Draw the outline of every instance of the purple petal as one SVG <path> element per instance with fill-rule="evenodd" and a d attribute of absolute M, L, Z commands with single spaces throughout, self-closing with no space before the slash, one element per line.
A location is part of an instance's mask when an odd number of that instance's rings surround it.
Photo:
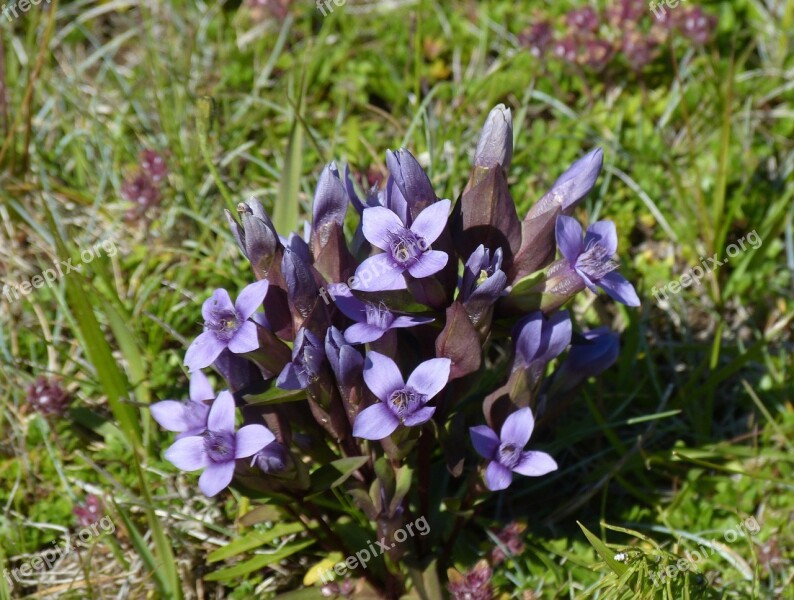
<path fill-rule="evenodd" d="M 356 285 L 352 288 L 365 291 L 377 291 L 405 289 L 407 285 L 403 276 L 402 277 L 403 270 L 395 266 L 389 254 L 390 253 L 381 253 L 370 257 L 361 263 L 355 272 Z"/>
<path fill-rule="evenodd" d="M 410 228 L 414 233 L 428 245 L 432 244 L 440 235 L 446 226 L 450 208 L 450 201 L 446 199 L 438 201 L 424 209 L 416 218 Z"/>
<path fill-rule="evenodd" d="M 208 418 L 207 427 L 209 431 L 218 432 L 223 432 L 234 431 L 235 419 L 235 403 L 232 394 L 225 390 L 220 392 L 218 396 L 211 406 Z"/>
<path fill-rule="evenodd" d="M 241 318 L 246 320 L 261 307 L 267 294 L 269 286 L 269 282 L 264 279 L 246 286 L 238 296 L 235 307 Z"/>
<path fill-rule="evenodd" d="M 215 394 L 206 375 L 201 371 L 194 371 L 191 375 L 189 396 L 190 400 L 195 401 L 210 400 L 215 398 Z"/>
<path fill-rule="evenodd" d="M 292 363 L 287 363 L 279 375 L 276 382 L 276 386 L 282 389 L 289 390 L 305 389 L 305 386 L 298 376 L 298 372 L 296 366 Z"/>
<path fill-rule="evenodd" d="M 396 213 L 384 207 L 372 207 L 364 210 L 362 218 L 362 230 L 366 239 L 373 245 L 383 250 L 388 250 L 391 240 L 391 235 L 404 229 L 404 225 Z"/>
<path fill-rule="evenodd" d="M 178 432 L 182 432 L 186 430 L 188 426 L 185 417 L 184 403 L 178 401 L 166 400 L 151 405 L 150 410 L 153 418 L 160 426 L 169 431 Z"/>
<path fill-rule="evenodd" d="M 257 325 L 251 321 L 245 321 L 235 333 L 229 342 L 228 347 L 230 351 L 236 354 L 241 354 L 254 351 L 258 349 L 260 345 L 258 340 Z"/>
<path fill-rule="evenodd" d="M 423 407 L 404 417 L 404 425 L 409 426 L 418 426 L 430 420 L 436 409 L 435 407 Z"/>
<path fill-rule="evenodd" d="M 350 291 L 350 289 L 345 283 L 329 284 L 327 290 L 333 298 L 334 302 L 344 315 L 357 322 L 366 321 L 366 310 L 364 302 L 355 297 Z"/>
<path fill-rule="evenodd" d="M 573 265 L 578 257 L 584 250 L 582 235 L 583 235 L 581 226 L 577 220 L 571 217 L 561 215 L 557 217 L 556 226 L 556 239 L 558 247 L 562 255 Z"/>
<path fill-rule="evenodd" d="M 393 433 L 399 424 L 399 420 L 384 403 L 378 403 L 361 411 L 356 417 L 353 429 L 353 436 L 356 437 L 371 440 L 379 440 L 387 437 Z"/>
<path fill-rule="evenodd" d="M 426 395 L 428 400 L 432 398 L 442 390 L 448 382 L 451 368 L 451 360 L 448 358 L 435 358 L 424 362 L 417 366 L 415 370 L 410 375 L 406 383 L 406 387 L 409 387 L 422 394 Z"/>
<path fill-rule="evenodd" d="M 227 344 L 219 339 L 215 333 L 211 331 L 205 331 L 196 338 L 191 344 L 186 352 L 184 364 L 188 367 L 190 371 L 195 371 L 210 366 L 217 358 L 220 353 L 226 348 Z"/>
<path fill-rule="evenodd" d="M 527 407 L 518 410 L 508 416 L 503 425 L 500 434 L 501 443 L 511 444 L 522 450 L 529 440 L 534 427 L 534 419 L 531 409 Z"/>
<path fill-rule="evenodd" d="M 264 425 L 252 424 L 243 427 L 238 430 L 235 436 L 235 459 L 245 458 L 256 453 L 275 440 L 274 434 L 268 430 Z"/>
<path fill-rule="evenodd" d="M 478 453 L 485 459 L 492 460 L 500 443 L 499 438 L 492 429 L 485 425 L 470 427 L 470 434 L 473 446 Z"/>
<path fill-rule="evenodd" d="M 633 307 L 640 306 L 640 300 L 633 285 L 629 282 L 617 271 L 612 271 L 600 279 L 597 283 L 610 296 L 617 301 L 623 303 L 624 305 Z"/>
<path fill-rule="evenodd" d="M 384 335 L 385 331 L 373 325 L 365 323 L 356 323 L 345 330 L 344 337 L 345 341 L 351 344 L 356 344 L 367 343 L 378 340 Z"/>
<path fill-rule="evenodd" d="M 487 488 L 492 491 L 498 491 L 509 487 L 512 481 L 512 472 L 508 469 L 495 461 L 491 461 L 486 468 L 485 480 Z"/>
<path fill-rule="evenodd" d="M 562 210 L 567 211 L 575 206 L 594 186 L 603 164 L 603 152 L 601 148 L 596 148 L 572 164 L 557 180 L 551 189 L 556 188 L 563 197 Z"/>
<path fill-rule="evenodd" d="M 374 351 L 367 354 L 363 374 L 365 382 L 371 391 L 382 401 L 387 401 L 393 392 L 405 385 L 400 372 L 397 366 L 391 358 Z"/>
<path fill-rule="evenodd" d="M 523 366 L 527 366 L 536 359 L 540 348 L 542 339 L 543 319 L 542 313 L 538 311 L 530 314 L 523 318 L 517 323 L 515 331 L 513 335 L 516 341 L 516 352 L 517 362 Z"/>
<path fill-rule="evenodd" d="M 400 328 L 406 328 L 428 323 L 435 320 L 431 317 L 407 316 L 399 316 L 393 321 L 389 327 L 389 329 Z"/>
<path fill-rule="evenodd" d="M 204 441 L 203 437 L 197 436 L 187 437 L 178 440 L 165 451 L 164 456 L 166 459 L 179 469 L 185 471 L 194 471 L 203 468 L 209 464 L 210 460 L 205 451 Z"/>
<path fill-rule="evenodd" d="M 415 263 L 408 267 L 408 272 L 414 277 L 418 279 L 430 276 L 438 272 L 445 267 L 448 261 L 448 256 L 446 252 L 435 250 L 430 250 L 422 254 Z"/>
<path fill-rule="evenodd" d="M 520 461 L 513 469 L 514 472 L 527 476 L 540 476 L 558 469 L 558 465 L 551 456 L 546 453 L 537 451 L 522 452 Z"/>
<path fill-rule="evenodd" d="M 602 220 L 592 224 L 586 229 L 584 240 L 584 246 L 588 247 L 591 242 L 597 242 L 606 249 L 609 255 L 612 256 L 617 252 L 618 238 L 614 222 L 607 220 Z"/>
<path fill-rule="evenodd" d="M 548 318 L 547 327 L 549 329 L 547 346 L 542 358 L 545 361 L 550 361 L 561 354 L 570 343 L 572 335 L 572 325 L 567 311 L 561 311 Z"/>
<path fill-rule="evenodd" d="M 231 482 L 233 478 L 235 467 L 234 460 L 221 463 L 210 463 L 199 478 L 199 487 L 204 494 L 209 497 L 213 497 L 228 486 Z"/>
<path fill-rule="evenodd" d="M 219 310 L 224 311 L 234 311 L 234 306 L 228 292 L 224 289 L 220 288 L 215 290 L 211 296 L 202 304 L 202 315 L 205 322 L 208 322 L 214 320 L 214 312 Z"/>

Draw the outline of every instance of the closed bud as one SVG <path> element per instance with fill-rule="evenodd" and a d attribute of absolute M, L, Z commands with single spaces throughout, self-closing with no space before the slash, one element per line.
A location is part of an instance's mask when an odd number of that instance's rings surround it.
<path fill-rule="evenodd" d="M 498 164 L 506 174 L 509 169 L 513 151 L 513 139 L 511 110 L 500 103 L 490 111 L 480 135 L 475 154 L 473 163 L 475 167 L 490 168 L 496 168 Z"/>

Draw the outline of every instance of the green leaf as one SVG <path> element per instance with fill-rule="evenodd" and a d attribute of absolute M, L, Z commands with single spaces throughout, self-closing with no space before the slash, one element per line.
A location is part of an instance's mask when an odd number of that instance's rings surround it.
<path fill-rule="evenodd" d="M 290 556 L 307 548 L 315 543 L 315 540 L 308 539 L 292 542 L 283 546 L 273 553 L 258 555 L 251 559 L 229 568 L 219 570 L 204 577 L 204 581 L 222 581 L 241 577 L 274 563 L 279 562 Z"/>
<path fill-rule="evenodd" d="M 279 520 L 280 514 L 277 508 L 267 505 L 263 505 L 255 508 L 248 512 L 239 519 L 239 523 L 244 526 L 251 526 L 258 523 L 270 521 L 274 522 Z"/>
<path fill-rule="evenodd" d="M 588 530 L 581 522 L 577 521 L 577 523 L 584 533 L 590 543 L 607 565 L 616 575 L 621 576 L 628 570 L 628 566 L 615 560 L 614 557 L 614 552 L 609 549 L 606 544 Z"/>
<path fill-rule="evenodd" d="M 342 484 L 370 459 L 365 456 L 358 457 L 349 457 L 336 460 L 315 470 L 311 475 L 311 484 L 310 489 L 311 495 L 315 495 L 336 487 Z"/>
<path fill-rule="evenodd" d="M 272 388 L 259 394 L 251 394 L 243 396 L 244 401 L 251 405 L 264 405 L 298 401 L 306 399 L 306 390 L 286 390 L 273 386 Z"/>
<path fill-rule="evenodd" d="M 233 541 L 229 544 L 210 553 L 207 558 L 208 562 L 216 562 L 227 559 L 260 547 L 272 541 L 277 538 L 293 534 L 298 533 L 304 530 L 304 526 L 299 523 L 292 522 L 278 525 L 272 529 L 264 532 L 253 532 L 246 535 Z"/>

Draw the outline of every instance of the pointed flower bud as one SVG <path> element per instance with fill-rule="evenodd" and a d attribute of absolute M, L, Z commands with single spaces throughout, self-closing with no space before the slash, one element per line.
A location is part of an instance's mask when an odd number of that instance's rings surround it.
<path fill-rule="evenodd" d="M 258 279 L 265 279 L 270 271 L 273 260 L 281 244 L 278 235 L 272 222 L 259 201 L 253 198 L 246 202 L 238 204 L 237 210 L 242 222 L 242 227 L 237 221 L 229 210 L 225 210 L 226 217 L 235 238 L 244 255 L 248 258 Z"/>
<path fill-rule="evenodd" d="M 407 149 L 401 149 L 396 152 L 387 151 L 387 163 L 390 173 L 402 196 L 408 204 L 408 215 L 409 219 L 406 223 L 406 227 L 427 207 L 436 202 L 437 198 L 427 175 L 413 155 Z"/>
<path fill-rule="evenodd" d="M 600 327 L 583 333 L 575 335 L 568 355 L 555 374 L 551 392 L 563 393 L 570 390 L 589 377 L 599 375 L 615 363 L 620 351 L 619 335 L 605 327 Z"/>
<path fill-rule="evenodd" d="M 490 111 L 480 135 L 475 154 L 473 163 L 475 167 L 493 168 L 500 164 L 505 173 L 509 170 L 513 152 L 513 139 L 511 110 L 500 103 Z"/>
<path fill-rule="evenodd" d="M 332 162 L 322 170 L 315 192 L 313 208 L 313 219 L 311 235 L 311 243 L 316 255 L 319 254 L 318 250 L 325 246 L 328 242 L 333 224 L 343 226 L 348 204 L 348 198 L 345 186 L 340 177 L 336 164 Z"/>

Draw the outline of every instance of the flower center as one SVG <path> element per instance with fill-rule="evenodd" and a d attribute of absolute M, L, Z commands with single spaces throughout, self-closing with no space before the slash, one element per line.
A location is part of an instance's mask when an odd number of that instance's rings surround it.
<path fill-rule="evenodd" d="M 393 315 L 383 304 L 377 305 L 368 302 L 365 307 L 366 315 L 366 321 L 368 325 L 372 325 L 382 330 L 387 330 L 395 319 Z"/>
<path fill-rule="evenodd" d="M 205 450 L 211 461 L 218 463 L 223 462 L 227 462 L 234 459 L 235 445 L 235 441 L 234 434 L 230 432 L 215 432 L 209 431 L 204 434 L 204 444 Z"/>
<path fill-rule="evenodd" d="M 413 232 L 404 228 L 401 232 L 392 235 L 390 246 L 390 253 L 393 260 L 400 266 L 406 267 L 416 262 L 423 253 L 430 249 L 424 241 L 419 239 Z"/>
<path fill-rule="evenodd" d="M 508 443 L 504 443 L 499 446 L 498 453 L 498 462 L 504 466 L 511 469 L 517 465 L 520 460 L 522 450 L 513 444 Z"/>
<path fill-rule="evenodd" d="M 389 399 L 389 403 L 390 407 L 394 413 L 400 420 L 416 411 L 421 405 L 424 398 L 414 390 L 410 388 L 397 389 L 392 393 Z"/>
<path fill-rule="evenodd" d="M 220 339 L 226 340 L 230 339 L 239 328 L 241 324 L 240 316 L 234 311 L 228 310 L 220 310 L 214 312 L 211 320 L 205 323 L 207 327 L 215 332 Z"/>
<path fill-rule="evenodd" d="M 619 265 L 617 261 L 613 260 L 606 248 L 598 242 L 592 242 L 578 258 L 575 266 L 585 273 L 591 280 L 595 281 L 599 280 L 609 273 L 617 269 Z"/>

